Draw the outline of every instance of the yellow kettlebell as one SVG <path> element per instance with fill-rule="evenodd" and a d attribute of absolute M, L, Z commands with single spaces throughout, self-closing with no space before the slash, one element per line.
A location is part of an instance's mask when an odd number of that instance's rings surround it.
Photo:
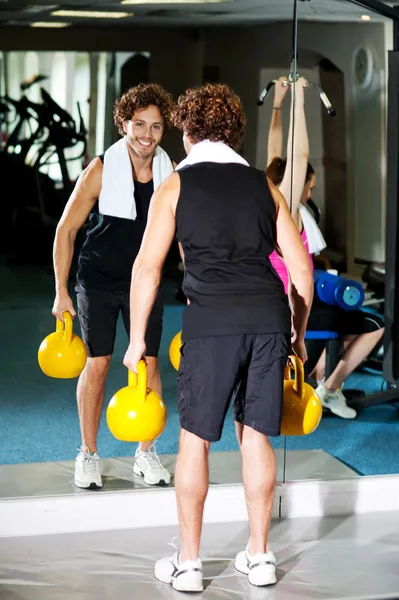
<path fill-rule="evenodd" d="M 311 386 L 304 381 L 304 370 L 302 361 L 296 356 L 290 356 L 288 362 L 285 372 L 283 412 L 282 416 L 281 435 L 294 436 L 307 435 L 313 432 L 319 425 L 322 415 L 322 405 L 320 400 Z M 294 370 L 295 378 L 291 380 L 291 370 Z"/>
<path fill-rule="evenodd" d="M 39 365 L 44 374 L 53 378 L 66 379 L 78 377 L 81 373 L 85 366 L 87 358 L 87 353 L 86 348 L 81 338 L 73 333 L 72 315 L 68 312 L 63 312 L 64 323 L 58 319 L 56 321 L 56 331 L 47 336 L 40 345 L 38 352 L 38 359 Z"/>
<path fill-rule="evenodd" d="M 165 405 L 161 397 L 155 392 L 147 389 L 147 368 L 145 363 L 142 359 L 137 366 L 138 374 L 128 371 L 128 385 L 116 392 L 109 402 L 106 413 L 107 424 L 112 434 L 116 439 L 127 442 L 149 442 L 154 440 L 161 434 L 165 427 L 167 418 L 167 413 Z"/>
<path fill-rule="evenodd" d="M 181 331 L 175 335 L 170 344 L 169 349 L 169 356 L 172 366 L 177 370 L 179 369 L 181 354 L 180 355 L 181 344 L 182 346 Z"/>

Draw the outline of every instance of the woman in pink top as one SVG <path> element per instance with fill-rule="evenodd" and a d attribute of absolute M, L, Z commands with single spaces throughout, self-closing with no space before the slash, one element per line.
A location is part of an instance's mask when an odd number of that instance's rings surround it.
<path fill-rule="evenodd" d="M 359 310 L 350 312 L 322 303 L 315 294 L 308 324 L 308 330 L 318 331 L 322 330 L 335 331 L 339 334 L 342 341 L 342 352 L 341 359 L 333 373 L 323 383 L 325 368 L 325 350 L 310 376 L 317 380 L 319 384 L 316 390 L 324 407 L 342 418 L 355 418 L 356 411 L 348 407 L 341 388 L 347 378 L 371 352 L 383 337 L 384 325 L 382 319 Z M 309 255 L 309 260 L 313 263 L 309 248 L 308 239 L 301 220 L 300 211 L 301 204 L 305 205 L 312 195 L 312 191 L 316 184 L 316 176 L 314 170 L 308 161 L 309 153 L 309 144 L 306 124 L 305 107 L 305 92 L 306 82 L 302 77 L 296 83 L 294 148 L 292 153 L 292 147 L 294 100 L 292 99 L 290 124 L 287 148 L 287 159 L 282 159 L 283 147 L 283 139 L 281 113 L 282 102 L 290 86 L 283 86 L 284 78 L 280 78 L 275 87 L 275 95 L 268 142 L 267 176 L 280 189 L 287 201 Z M 287 293 L 289 284 L 289 278 L 287 268 L 277 252 L 273 252 L 270 258 L 272 265 L 280 277 Z M 294 177 L 291 189 L 291 178 L 292 162 L 294 162 Z"/>
<path fill-rule="evenodd" d="M 288 272 L 287 268 L 282 259 L 275 250 L 271 256 L 269 257 L 272 265 L 275 270 L 279 276 L 284 285 L 285 293 L 288 294 L 289 290 L 289 279 Z M 309 246 L 307 236 L 304 228 L 302 228 L 301 237 L 303 243 L 308 253 L 309 259 L 313 268 L 313 263 L 311 254 L 309 252 Z"/>

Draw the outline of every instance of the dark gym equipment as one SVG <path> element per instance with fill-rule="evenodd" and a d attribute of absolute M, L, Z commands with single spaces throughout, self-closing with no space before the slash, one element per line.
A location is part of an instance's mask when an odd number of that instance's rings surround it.
<path fill-rule="evenodd" d="M 8 96 L 4 96 L 3 101 L 14 108 L 17 121 L 14 127 L 7 137 L 5 144 L 4 152 L 16 154 L 21 162 L 25 162 L 30 149 L 35 142 L 39 142 L 45 133 L 45 118 L 43 105 L 31 102 L 26 96 L 22 96 L 20 100 L 16 101 Z M 34 131 L 32 127 L 32 120 L 37 126 Z M 27 137 L 26 130 L 30 132 Z"/>
<path fill-rule="evenodd" d="M 336 111 L 332 106 L 330 101 L 328 97 L 323 89 L 320 84 L 312 82 L 308 82 L 307 87 L 311 88 L 315 88 L 319 92 L 320 98 L 327 110 L 328 114 L 332 117 L 336 116 Z M 277 80 L 271 80 L 264 89 L 261 93 L 257 102 L 258 106 L 262 106 L 266 98 L 270 91 L 274 86 L 277 82 Z M 283 85 L 291 85 L 295 82 L 300 78 L 300 74 L 298 72 L 295 77 L 293 70 L 292 61 L 287 78 L 287 84 L 283 83 Z"/>
<path fill-rule="evenodd" d="M 287 76 L 287 83 L 282 85 L 291 85 L 297 81 L 300 77 L 297 68 L 297 59 L 298 61 L 297 50 L 298 46 L 297 41 L 298 35 L 297 0 L 294 0 L 293 30 L 292 37 L 292 51 L 289 68 L 289 72 Z M 309 81 L 307 87 L 317 89 L 321 100 L 327 110 L 328 114 L 333 117 L 337 114 L 332 106 L 328 97 L 320 84 Z M 268 94 L 277 82 L 276 80 L 271 80 L 262 91 L 257 102 L 258 106 L 262 106 Z"/>
<path fill-rule="evenodd" d="M 22 91 L 25 91 L 37 83 L 48 79 L 48 75 L 39 74 L 35 75 L 29 79 L 21 83 L 21 87 L 20 85 Z"/>
<path fill-rule="evenodd" d="M 70 114 L 59 106 L 43 88 L 41 88 L 41 93 L 45 107 L 45 113 L 49 134 L 38 155 L 37 161 L 41 164 L 49 164 L 49 158 L 43 163 L 41 163 L 42 159 L 49 151 L 57 154 L 62 176 L 64 188 L 69 195 L 73 187 L 68 172 L 64 150 L 68 148 L 72 148 L 80 143 L 84 144 L 83 145 L 78 155 L 67 160 L 75 160 L 83 157 L 86 151 L 86 130 L 80 109 L 79 103 L 77 104 L 79 115 L 79 130 L 76 129 L 75 121 Z"/>
<path fill-rule="evenodd" d="M 40 88 L 42 103 L 31 102 L 24 94 L 18 101 L 7 96 L 0 98 L 0 123 L 2 138 L 0 161 L 3 188 L 7 190 L 7 199 L 4 203 L 2 219 L 3 232 L 0 238 L 0 252 L 5 254 L 9 262 L 49 262 L 51 258 L 51 250 L 56 226 L 74 185 L 69 176 L 67 162 L 81 158 L 86 154 L 87 142 L 87 134 L 78 103 L 79 119 L 78 127 L 70 114 L 59 106 L 43 88 Z M 41 171 L 44 165 L 59 163 L 62 179 L 62 186 Z M 21 86 L 25 90 L 46 77 L 38 75 L 28 82 L 24 82 Z M 67 159 L 65 155 L 65 149 L 78 147 L 76 155 Z"/>

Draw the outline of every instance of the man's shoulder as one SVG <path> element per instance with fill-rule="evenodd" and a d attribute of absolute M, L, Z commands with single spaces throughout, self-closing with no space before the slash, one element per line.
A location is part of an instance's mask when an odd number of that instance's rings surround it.
<path fill-rule="evenodd" d="M 266 173 L 264 169 L 260 169 L 256 167 L 252 166 L 249 167 L 251 171 L 252 172 L 257 175 L 256 176 L 266 180 Z"/>

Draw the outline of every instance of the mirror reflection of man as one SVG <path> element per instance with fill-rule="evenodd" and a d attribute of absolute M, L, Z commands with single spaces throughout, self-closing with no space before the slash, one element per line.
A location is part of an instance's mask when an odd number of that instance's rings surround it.
<path fill-rule="evenodd" d="M 63 213 L 56 232 L 54 247 L 54 266 L 56 282 L 56 295 L 52 313 L 62 321 L 64 310 L 76 315 L 67 286 L 77 232 L 89 217 L 87 233 L 79 256 L 76 286 L 78 313 L 83 338 L 88 351 L 88 361 L 76 387 L 82 443 L 75 465 L 75 486 L 83 488 L 102 488 L 97 447 L 97 438 L 104 399 L 104 388 L 113 351 L 118 317 L 121 312 L 126 332 L 130 334 L 129 295 L 132 266 L 140 248 L 146 224 L 150 200 L 155 188 L 173 171 L 173 164 L 168 155 L 160 147 L 161 140 L 170 123 L 170 115 L 173 104 L 170 94 L 155 84 L 141 84 L 126 92 L 116 103 L 114 109 L 114 121 L 122 138 L 102 155 L 93 159 L 81 175 Z M 162 330 L 163 304 L 161 290 L 153 306 L 146 333 L 148 380 L 150 387 L 161 395 L 161 383 L 158 364 L 158 353 Z M 133 473 L 143 476 L 146 484 L 170 484 L 170 474 L 162 465 L 152 443 L 143 443 L 137 448 Z"/>

